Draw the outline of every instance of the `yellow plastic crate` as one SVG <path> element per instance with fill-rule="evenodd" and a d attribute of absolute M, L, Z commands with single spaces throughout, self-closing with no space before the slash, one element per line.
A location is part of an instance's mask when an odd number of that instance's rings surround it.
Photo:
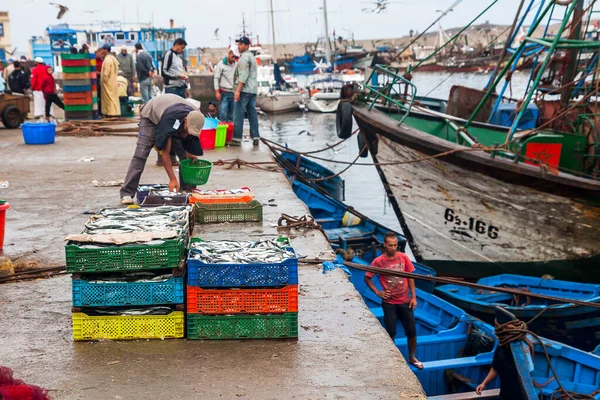
<path fill-rule="evenodd" d="M 90 316 L 84 313 L 72 313 L 73 338 L 77 341 L 105 339 L 116 340 L 184 338 L 184 312 L 179 311 L 175 311 L 167 315 L 118 316 Z"/>

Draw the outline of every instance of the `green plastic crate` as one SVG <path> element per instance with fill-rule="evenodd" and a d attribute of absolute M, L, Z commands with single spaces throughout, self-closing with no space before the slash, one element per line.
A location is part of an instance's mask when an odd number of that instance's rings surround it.
<path fill-rule="evenodd" d="M 65 105 L 64 108 L 65 111 L 93 111 L 93 105 L 91 104 L 87 105 Z"/>
<path fill-rule="evenodd" d="M 69 241 L 65 247 L 66 257 L 66 271 L 70 273 L 81 272 L 100 272 L 145 270 L 171 268 L 178 268 L 184 256 L 184 246 L 185 238 L 180 238 L 168 240 L 159 245 L 133 245 L 111 246 L 96 248 L 83 248 Z"/>
<path fill-rule="evenodd" d="M 298 338 L 298 313 L 291 313 L 260 315 L 211 315 L 193 314 L 187 313 L 187 339 L 258 339 L 281 338 Z"/>
<path fill-rule="evenodd" d="M 90 72 L 90 67 L 86 66 L 82 66 L 78 67 L 62 67 L 62 72 L 65 73 L 83 73 Z"/>
<path fill-rule="evenodd" d="M 60 55 L 61 59 L 66 60 L 73 60 L 90 59 L 90 55 L 87 53 L 81 53 L 75 54 L 65 53 Z"/>
<path fill-rule="evenodd" d="M 243 203 L 216 203 L 208 204 L 196 203 L 196 221 L 201 224 L 213 223 L 236 222 L 262 222 L 263 218 L 263 207 L 261 203 L 256 200 Z"/>

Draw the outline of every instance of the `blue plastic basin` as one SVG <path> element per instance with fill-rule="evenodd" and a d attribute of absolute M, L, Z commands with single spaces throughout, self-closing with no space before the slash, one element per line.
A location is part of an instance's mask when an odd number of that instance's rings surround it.
<path fill-rule="evenodd" d="M 23 123 L 22 126 L 22 131 L 25 144 L 32 145 L 52 144 L 55 142 L 56 130 L 56 125 L 51 123 Z"/>

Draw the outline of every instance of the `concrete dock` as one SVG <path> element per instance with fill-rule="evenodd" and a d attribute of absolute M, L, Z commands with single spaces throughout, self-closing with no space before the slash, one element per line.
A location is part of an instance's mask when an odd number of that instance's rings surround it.
<path fill-rule="evenodd" d="M 52 399 L 403 399 L 425 399 L 420 384 L 384 330 L 368 309 L 343 272 L 338 270 L 323 275 L 321 265 L 300 264 L 300 277 L 299 340 L 201 341 L 178 340 L 73 342 L 71 332 L 71 298 L 70 277 L 64 276 L 43 280 L 0 285 L 0 365 L 13 369 L 17 378 L 48 389 Z M 123 179 L 135 146 L 135 136 L 85 138 L 59 137 L 53 146 L 25 146 L 19 130 L 0 129 L 0 181 L 9 180 L 10 188 L 0 190 L 0 198 L 10 201 L 4 251 L 21 268 L 64 265 L 64 235 L 79 233 L 88 217 L 84 211 L 119 206 L 118 187 L 93 187 L 92 180 L 107 181 Z M 282 213 L 299 216 L 309 212 L 295 195 L 283 174 L 244 167 L 231 169 L 215 165 L 206 189 L 250 187 L 264 205 L 264 223 L 199 225 L 193 236 L 211 239 L 255 240 L 285 234 L 291 237 L 297 253 L 310 258 L 330 259 L 333 255 L 323 234 L 317 230 L 278 230 L 277 221 Z M 263 144 L 256 150 L 248 141 L 240 148 L 207 151 L 203 158 L 213 161 L 239 158 L 251 162 L 271 162 L 271 156 Z M 151 154 L 141 183 L 158 183 L 167 181 L 164 169 L 155 166 L 156 156 Z M 77 161 L 83 157 L 95 157 L 93 162 Z"/>

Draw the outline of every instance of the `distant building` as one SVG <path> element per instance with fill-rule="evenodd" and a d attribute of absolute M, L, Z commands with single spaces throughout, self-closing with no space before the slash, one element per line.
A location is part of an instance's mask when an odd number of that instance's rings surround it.
<path fill-rule="evenodd" d="M 64 24 L 49 26 L 46 30 L 44 37 L 32 37 L 30 41 L 31 50 L 33 58 L 40 56 L 50 65 L 56 67 L 60 66 L 60 54 L 67 53 L 74 44 L 82 45 L 86 42 L 92 51 L 106 43 L 119 48 L 125 45 L 130 52 L 134 52 L 134 45 L 139 42 L 152 57 L 157 67 L 165 52 L 171 48 L 175 38 L 185 38 L 186 27 L 175 28 L 171 19 L 171 26 L 167 28 L 157 28 L 147 24 L 136 24 L 122 23 L 118 21 L 106 21 L 90 25 L 72 25 Z"/>
<path fill-rule="evenodd" d="M 11 46 L 10 25 L 10 20 L 8 12 L 0 12 L 0 61 L 6 61 L 7 58 L 10 58 L 10 55 L 5 51 L 14 51 Z"/>

